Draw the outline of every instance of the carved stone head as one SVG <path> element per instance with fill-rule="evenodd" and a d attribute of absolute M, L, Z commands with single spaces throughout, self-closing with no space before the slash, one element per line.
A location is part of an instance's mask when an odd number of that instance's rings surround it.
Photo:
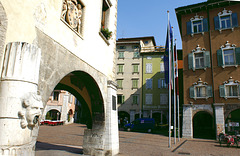
<path fill-rule="evenodd" d="M 28 93 L 23 99 L 23 106 L 25 111 L 21 111 L 20 110 L 19 115 L 21 118 L 21 124 L 22 128 L 29 127 L 33 127 L 37 124 L 42 112 L 41 109 L 43 109 L 43 105 L 42 101 L 41 96 L 36 94 L 37 93 Z"/>

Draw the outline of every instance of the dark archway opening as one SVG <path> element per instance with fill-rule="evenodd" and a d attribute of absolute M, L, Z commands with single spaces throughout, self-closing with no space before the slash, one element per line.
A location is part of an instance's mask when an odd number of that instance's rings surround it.
<path fill-rule="evenodd" d="M 225 132 L 228 134 L 233 134 L 235 135 L 240 134 L 240 109 L 238 109 L 233 111 L 228 115 L 228 116 L 225 122 L 226 123 Z"/>
<path fill-rule="evenodd" d="M 119 127 L 119 128 L 123 128 L 125 124 L 129 123 L 130 119 L 130 116 L 127 112 L 123 111 L 119 111 L 118 113 Z"/>
<path fill-rule="evenodd" d="M 207 112 L 203 111 L 199 111 L 201 112 L 196 113 L 193 118 L 193 137 L 196 138 L 211 139 L 215 139 L 214 126 L 213 122 L 213 118 L 212 115 Z"/>
<path fill-rule="evenodd" d="M 54 120 L 52 121 L 56 120 L 60 120 L 61 116 L 61 113 L 57 110 L 51 110 L 47 112 L 45 119 L 48 120 Z"/>

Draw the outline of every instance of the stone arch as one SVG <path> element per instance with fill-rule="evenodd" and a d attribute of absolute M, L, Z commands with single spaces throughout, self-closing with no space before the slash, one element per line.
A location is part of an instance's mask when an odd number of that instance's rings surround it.
<path fill-rule="evenodd" d="M 240 123 L 240 108 L 235 108 L 237 109 L 234 109 L 230 112 L 229 112 L 225 119 L 225 124 L 228 125 L 224 128 L 226 128 L 225 131 L 228 134 L 232 134 L 230 133 L 237 135 L 235 134 L 239 134 L 240 130 L 239 125 L 235 125 Z"/>
<path fill-rule="evenodd" d="M 240 104 L 226 104 L 225 106 L 225 110 L 224 113 L 225 111 L 224 115 L 224 119 L 226 120 L 230 113 L 238 109 L 240 109 Z"/>
<path fill-rule="evenodd" d="M 51 118 L 53 118 L 50 120 L 60 120 L 61 116 L 62 115 L 60 110 L 58 109 L 51 109 L 47 111 L 45 117 L 46 120 L 49 120 L 47 116 L 49 112 L 51 114 L 49 114 Z"/>
<path fill-rule="evenodd" d="M 193 116 L 193 137 L 196 138 L 213 139 L 215 137 L 214 128 L 214 119 L 213 114 L 207 111 L 197 111 Z"/>

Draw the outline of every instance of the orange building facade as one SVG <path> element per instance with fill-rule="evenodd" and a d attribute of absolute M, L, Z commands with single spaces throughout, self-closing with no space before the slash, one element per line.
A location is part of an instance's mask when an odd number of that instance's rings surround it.
<path fill-rule="evenodd" d="M 183 115 L 182 136 L 188 138 L 196 137 L 209 138 L 215 138 L 219 133 L 232 132 L 239 133 L 240 111 L 240 29 L 239 25 L 240 19 L 240 2 L 235 1 L 209 0 L 206 2 L 200 3 L 177 8 L 176 9 L 176 13 L 182 38 L 183 60 L 183 94 L 184 99 L 183 106 Z M 204 135 L 208 132 L 208 136 Z"/>

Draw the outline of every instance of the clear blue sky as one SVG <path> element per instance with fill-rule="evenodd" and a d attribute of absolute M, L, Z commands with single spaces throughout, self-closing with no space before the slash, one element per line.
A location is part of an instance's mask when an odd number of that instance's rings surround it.
<path fill-rule="evenodd" d="M 165 45 L 166 40 L 167 22 L 167 10 L 169 10 L 170 22 L 174 30 L 174 36 L 177 40 L 177 48 L 180 49 L 182 48 L 182 43 L 176 16 L 175 12 L 175 8 L 207 1 L 208 0 L 118 0 L 118 11 L 117 34 L 117 38 L 139 37 L 150 36 L 155 36 L 156 46 Z"/>

